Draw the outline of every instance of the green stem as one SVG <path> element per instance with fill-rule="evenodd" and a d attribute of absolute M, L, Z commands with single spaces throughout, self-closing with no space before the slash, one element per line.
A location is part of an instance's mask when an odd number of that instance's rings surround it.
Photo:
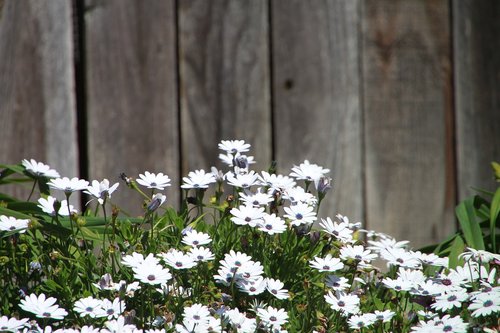
<path fill-rule="evenodd" d="M 33 186 L 29 195 L 26 201 L 30 201 L 31 198 L 34 192 L 36 185 L 38 181 L 38 180 L 36 177 L 33 184 Z"/>

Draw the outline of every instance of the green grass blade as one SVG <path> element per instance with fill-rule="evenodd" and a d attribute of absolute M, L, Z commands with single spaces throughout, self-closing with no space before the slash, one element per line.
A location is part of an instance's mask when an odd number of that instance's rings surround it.
<path fill-rule="evenodd" d="M 490 236 L 492 244 L 492 251 L 493 253 L 497 253 L 496 240 L 495 233 L 496 235 L 496 225 L 500 212 L 500 188 L 498 188 L 495 193 L 493 197 L 490 209 Z"/>
<path fill-rule="evenodd" d="M 458 219 L 464 235 L 465 240 L 467 245 L 475 249 L 481 250 L 485 250 L 484 242 L 481 230 L 479 224 L 476 220 L 476 217 L 474 205 L 474 198 L 470 197 L 460 203 L 456 208 L 456 215 Z"/>

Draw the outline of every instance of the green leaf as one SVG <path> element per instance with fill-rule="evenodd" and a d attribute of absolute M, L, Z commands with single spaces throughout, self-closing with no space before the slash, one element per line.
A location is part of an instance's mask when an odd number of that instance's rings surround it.
<path fill-rule="evenodd" d="M 471 247 L 475 249 L 481 250 L 485 249 L 484 245 L 483 236 L 479 224 L 476 220 L 475 210 L 474 205 L 474 197 L 470 197 L 460 203 L 456 208 L 456 214 L 463 232 L 466 243 Z"/>
<path fill-rule="evenodd" d="M 465 244 L 463 240 L 460 236 L 457 236 L 454 240 L 450 247 L 449 262 L 449 268 L 454 268 L 458 266 L 460 262 L 459 255 L 464 252 Z"/>
<path fill-rule="evenodd" d="M 14 217 L 20 219 L 31 219 L 32 217 L 32 216 L 4 207 L 0 207 L 0 215 L 5 215 Z"/>
<path fill-rule="evenodd" d="M 500 213 L 500 188 L 498 188 L 495 193 L 493 197 L 490 209 L 490 236 L 492 243 L 492 253 L 496 253 L 497 248 L 496 247 L 496 236 L 495 238 L 496 223 Z"/>
<path fill-rule="evenodd" d="M 493 169 L 495 177 L 498 180 L 496 181 L 500 181 L 500 164 L 496 162 L 491 162 L 491 165 Z"/>

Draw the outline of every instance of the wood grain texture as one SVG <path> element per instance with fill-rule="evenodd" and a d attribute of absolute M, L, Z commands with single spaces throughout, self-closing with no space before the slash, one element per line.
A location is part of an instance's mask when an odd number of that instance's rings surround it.
<path fill-rule="evenodd" d="M 185 0 L 179 2 L 179 43 L 182 150 L 182 169 L 184 176 L 190 170 L 201 169 L 209 170 L 212 165 L 222 166 L 218 159 L 219 152 L 217 145 L 221 140 L 242 139 L 253 145 L 249 154 L 255 156 L 258 163 L 252 167 L 257 170 L 267 169 L 271 161 L 272 145 L 271 141 L 270 82 L 268 35 L 268 6 L 266 0 L 247 1 L 241 0 L 197 1 Z"/>
<path fill-rule="evenodd" d="M 59 171 L 61 175 L 73 177 L 78 175 L 78 167 L 73 56 L 73 28 L 71 2 L 63 0 L 25 1 L 13 1 L 4 1 L 0 19 L 0 110 L 1 114 L 0 129 L 0 163 L 18 164 L 24 158 L 33 158 L 41 162 L 47 163 Z"/>
<path fill-rule="evenodd" d="M 338 213 L 349 216 L 351 220 L 361 221 L 364 217 L 363 208 L 361 157 L 361 119 L 359 61 L 359 1 L 316 1 L 310 2 L 282 0 L 274 0 L 272 4 L 273 40 L 273 79 L 276 155 L 280 172 L 288 174 L 292 165 L 299 165 L 304 159 L 331 169 L 330 174 L 333 178 L 333 190 L 325 199 L 320 215 L 333 217 Z"/>
<path fill-rule="evenodd" d="M 363 1 L 363 69 L 366 194 L 368 228 L 385 232 L 399 239 L 409 239 L 415 247 L 440 240 L 451 232 L 454 226 L 453 209 L 455 205 L 453 156 L 446 152 L 453 151 L 450 116 L 452 110 L 449 11 L 446 1 L 419 0 L 401 1 Z"/>
<path fill-rule="evenodd" d="M 173 0 L 164 1 L 160 0 L 146 1 L 126 0 L 98 1 L 88 0 L 86 4 L 85 22 L 86 30 L 86 74 L 89 172 L 91 179 L 109 178 L 112 182 L 119 181 L 118 175 L 122 172 L 134 178 L 145 171 L 166 173 L 172 180 L 172 186 L 165 191 L 169 203 L 175 206 L 178 202 L 179 168 L 178 148 L 179 144 L 177 105 L 175 23 L 175 8 Z M 135 214 L 141 213 L 141 197 L 121 184 L 120 192 L 113 196 L 113 201 L 126 210 Z"/>
<path fill-rule="evenodd" d="M 490 165 L 492 161 L 500 162 L 500 38 L 500 2 L 494 0 L 476 1 L 453 1 L 453 20 L 456 115 L 457 166 L 458 191 L 460 200 L 477 193 L 473 188 L 479 188 L 493 191 L 496 187 Z"/>

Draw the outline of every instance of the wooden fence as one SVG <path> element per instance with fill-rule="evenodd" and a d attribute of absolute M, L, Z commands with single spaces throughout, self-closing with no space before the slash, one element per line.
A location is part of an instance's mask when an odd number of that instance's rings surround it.
<path fill-rule="evenodd" d="M 145 170 L 168 173 L 174 186 L 167 191 L 171 203 L 180 199 L 175 187 L 188 171 L 217 165 L 217 143 L 222 139 L 243 139 L 252 144 L 258 171 L 266 168 L 275 158 L 282 173 L 306 159 L 331 169 L 335 186 L 320 214 L 324 217 L 342 213 L 372 228 L 421 245 L 440 240 L 455 229 L 454 208 L 457 201 L 474 193 L 472 187 L 491 189 L 495 186 L 489 164 L 500 157 L 500 1 L 494 0 L 157 0 L 0 0 L 0 163 L 18 163 L 23 158 L 33 158 L 50 164 L 65 175 L 94 179 L 109 178 L 117 182 L 121 171 L 134 177 Z M 122 188 L 115 200 L 122 205 L 138 204 L 137 197 Z"/>

